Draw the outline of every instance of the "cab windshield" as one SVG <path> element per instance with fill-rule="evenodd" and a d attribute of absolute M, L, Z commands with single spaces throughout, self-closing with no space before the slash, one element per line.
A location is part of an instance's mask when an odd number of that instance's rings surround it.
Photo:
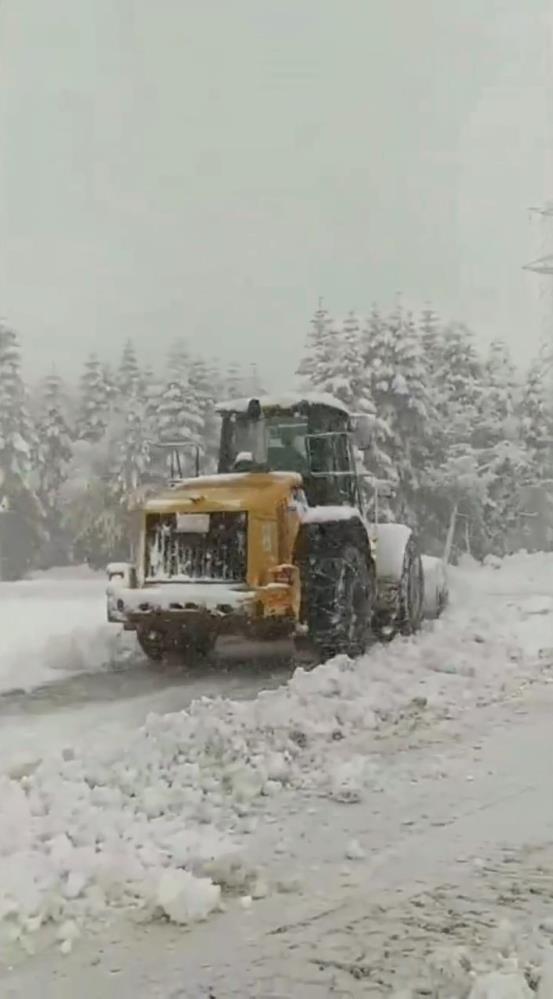
<path fill-rule="evenodd" d="M 308 462 L 306 440 L 308 425 L 306 419 L 283 416 L 264 418 L 259 420 L 237 419 L 233 427 L 231 451 L 233 464 L 239 464 L 250 457 L 254 464 L 272 471 L 290 471 L 304 474 L 308 473 Z"/>
<path fill-rule="evenodd" d="M 308 460 L 306 444 L 306 438 L 308 431 L 307 423 L 302 420 L 272 418 L 266 421 L 267 435 L 267 462 L 270 470 L 299 472 L 301 474 L 306 474 L 308 470 Z"/>

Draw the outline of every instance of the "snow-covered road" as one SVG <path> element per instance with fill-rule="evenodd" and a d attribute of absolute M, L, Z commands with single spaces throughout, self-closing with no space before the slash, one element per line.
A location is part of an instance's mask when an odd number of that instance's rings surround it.
<path fill-rule="evenodd" d="M 299 671 L 284 688 L 253 696 L 265 682 L 264 674 L 169 680 L 147 673 L 141 663 L 118 654 L 96 664 L 116 686 L 123 697 L 75 706 L 66 695 L 56 704 L 55 682 L 44 692 L 4 699 L 0 752 L 12 771 L 0 788 L 0 917 L 4 935 L 4 962 L 17 965 L 0 980 L 0 992 L 14 996 L 132 995 L 173 996 L 325 996 L 362 995 L 381 990 L 427 970 L 426 954 L 444 938 L 469 945 L 479 957 L 491 958 L 476 928 L 489 920 L 497 884 L 504 891 L 515 869 L 535 886 L 541 852 L 549 864 L 553 825 L 548 781 L 551 755 L 549 673 L 553 668 L 553 558 L 517 556 L 497 568 L 467 567 L 455 574 L 453 604 L 445 618 L 416 638 L 376 649 L 356 664 L 339 659 L 309 673 Z M 231 910 L 188 932 L 159 922 L 160 915 L 185 923 L 221 902 Z M 22 965 L 13 938 L 40 951 L 56 938 L 68 957 L 51 950 Z M 96 689 L 81 667 L 62 683 Z M 127 674 L 144 686 L 139 696 L 124 696 Z M 537 896 L 517 902 L 538 918 Z M 486 895 L 483 885 L 490 867 L 500 872 Z M 502 851 L 503 841 L 516 852 L 513 867 Z M 199 694 L 218 695 L 179 711 Z M 65 630 L 65 643 L 82 620 L 74 618 Z M 181 713 L 146 718 L 149 709 Z M 90 615 L 86 628 L 105 628 Z M 451 917 L 461 895 L 463 912 Z M 269 686 L 286 677 L 274 671 Z M 197 877 L 186 881 L 183 866 Z"/>
<path fill-rule="evenodd" d="M 247 904 L 233 894 L 226 898 L 227 911 L 190 930 L 142 917 L 87 934 L 66 958 L 51 949 L 0 974 L 0 993 L 13 999 L 132 999 L 137 996 L 168 999 L 326 999 L 330 996 L 356 997 L 397 995 L 460 999 L 466 997 L 473 981 L 483 982 L 490 971 L 501 970 L 501 982 L 479 999 L 528 999 L 536 993 L 523 991 L 523 973 L 535 983 L 553 945 L 553 802 L 550 759 L 553 691 L 524 690 L 508 702 L 485 707 L 471 725 L 454 724 L 449 732 L 414 732 L 398 746 L 386 738 L 377 754 L 388 775 L 387 786 L 371 789 L 359 806 L 286 798 L 286 816 L 271 808 L 251 850 L 250 865 L 260 864 L 268 880 L 268 896 Z M 539 999 L 552 999 L 548 990 Z"/>

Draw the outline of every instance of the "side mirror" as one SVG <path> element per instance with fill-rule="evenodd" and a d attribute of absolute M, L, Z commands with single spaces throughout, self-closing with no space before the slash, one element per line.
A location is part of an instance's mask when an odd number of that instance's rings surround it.
<path fill-rule="evenodd" d="M 373 414 L 361 413 L 363 414 L 354 414 L 352 418 L 353 422 L 354 440 L 356 446 L 359 450 L 364 451 L 369 449 L 373 443 L 376 418 Z"/>

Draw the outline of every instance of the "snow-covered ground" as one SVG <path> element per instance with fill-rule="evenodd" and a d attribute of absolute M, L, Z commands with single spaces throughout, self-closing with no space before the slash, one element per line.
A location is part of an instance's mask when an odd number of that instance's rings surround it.
<path fill-rule="evenodd" d="M 107 624 L 105 609 L 105 577 L 83 567 L 38 574 L 32 579 L 11 583 L 0 582 L 0 633 L 2 637 L 0 652 L 0 692 L 16 689 L 26 690 L 59 680 L 62 675 L 107 669 L 129 657 L 133 648 L 129 640 Z"/>
<path fill-rule="evenodd" d="M 389 814 L 400 811 L 412 778 L 434 794 L 441 778 L 468 780 L 465 757 L 446 762 L 441 748 L 426 756 L 418 769 L 403 752 L 409 746 L 415 755 L 424 739 L 440 745 L 457 726 L 493 710 L 494 703 L 517 695 L 535 681 L 545 682 L 553 665 L 553 556 L 519 556 L 481 568 L 468 564 L 453 573 L 451 606 L 441 621 L 427 626 L 420 636 L 375 648 L 359 662 L 337 659 L 307 673 L 299 670 L 287 684 L 244 701 L 222 696 L 194 701 L 185 712 L 149 716 L 137 729 L 137 713 L 124 700 L 108 709 L 121 723 L 103 731 L 104 707 L 87 707 L 89 727 L 84 733 L 69 706 L 49 719 L 58 737 L 35 746 L 35 757 L 0 780 L 0 917 L 4 940 L 17 939 L 30 948 L 53 936 L 67 953 L 81 936 L 118 912 L 133 912 L 150 925 L 160 916 L 179 924 L 197 921 L 238 895 L 245 913 L 267 894 L 273 906 L 300 911 L 306 902 L 298 904 L 296 879 L 304 874 L 307 859 L 320 864 L 324 857 L 347 868 L 364 861 L 376 846 L 367 842 L 365 805 L 384 800 Z M 98 581 L 64 583 L 41 580 L 28 584 L 45 622 L 52 590 L 74 607 L 56 638 L 66 650 L 76 628 L 89 629 L 90 640 L 103 625 L 88 607 L 84 625 L 75 603 L 101 605 L 92 592 Z M 430 801 L 409 794 L 413 825 L 431 811 Z M 23 629 L 7 643 L 12 662 L 28 646 Z M 114 659 L 93 652 L 83 667 L 103 669 Z M 52 646 L 46 625 L 34 647 L 36 656 Z M 52 666 L 35 663 L 37 681 L 52 677 Z M 228 693 L 225 680 L 209 680 L 209 692 Z M 374 827 L 383 844 L 389 836 L 376 812 Z M 32 732 L 36 719 L 22 712 L 18 720 Z M 337 906 L 344 901 L 338 878 L 334 886 Z M 157 704 L 163 710 L 179 706 L 171 690 L 170 704 Z M 8 602 L 18 603 L 14 588 L 6 587 Z M 51 615 L 52 630 L 61 626 L 61 615 Z M 90 739 L 94 717 L 101 737 Z M 89 587 L 88 597 L 76 598 L 80 586 Z M 147 695 L 140 710 L 147 713 Z"/>

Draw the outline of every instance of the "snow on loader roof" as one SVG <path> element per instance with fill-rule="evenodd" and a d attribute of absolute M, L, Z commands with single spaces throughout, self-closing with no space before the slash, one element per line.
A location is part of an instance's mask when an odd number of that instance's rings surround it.
<path fill-rule="evenodd" d="M 315 406 L 325 406 L 342 412 L 349 415 L 349 410 L 341 401 L 329 394 L 321 393 L 299 393 L 276 395 L 265 395 L 258 398 L 262 410 L 288 410 L 302 405 Z M 230 413 L 246 414 L 251 401 L 256 396 L 250 396 L 245 398 L 228 400 L 219 404 L 216 408 L 219 414 Z"/>

